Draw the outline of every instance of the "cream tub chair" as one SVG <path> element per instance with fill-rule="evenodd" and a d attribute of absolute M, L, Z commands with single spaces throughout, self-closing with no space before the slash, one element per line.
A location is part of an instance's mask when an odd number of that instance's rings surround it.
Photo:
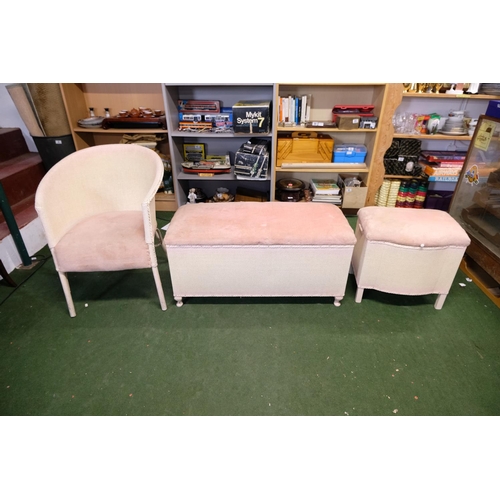
<path fill-rule="evenodd" d="M 163 177 L 164 170 L 162 161 L 156 153 L 144 147 L 136 145 L 115 144 L 90 147 L 76 152 L 64 158 L 51 168 L 43 178 L 36 192 L 35 207 L 43 226 L 63 288 L 70 316 L 76 316 L 67 275 L 68 272 L 118 271 L 151 267 L 162 311 L 167 308 L 159 274 L 154 242 L 156 229 L 155 196 Z"/>

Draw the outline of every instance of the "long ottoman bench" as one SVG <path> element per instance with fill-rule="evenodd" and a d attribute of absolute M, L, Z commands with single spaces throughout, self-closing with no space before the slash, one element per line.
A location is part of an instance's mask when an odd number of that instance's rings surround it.
<path fill-rule="evenodd" d="M 406 295 L 417 295 L 438 294 L 434 305 L 435 309 L 441 309 L 453 282 L 463 256 L 470 240 L 466 232 L 447 212 L 430 209 L 410 209 L 387 207 L 364 207 L 358 211 L 358 218 L 356 228 L 356 243 L 353 255 L 352 265 L 357 284 L 356 302 L 361 302 L 364 289 L 373 289 L 388 293 Z"/>
<path fill-rule="evenodd" d="M 334 305 L 339 306 L 345 292 L 355 240 L 354 232 L 340 209 L 336 206 L 324 203 L 235 202 L 228 203 L 186 204 L 177 210 L 168 227 L 163 243 L 168 259 L 174 295 L 178 307 L 182 306 L 185 297 L 275 296 L 334 296 Z"/>

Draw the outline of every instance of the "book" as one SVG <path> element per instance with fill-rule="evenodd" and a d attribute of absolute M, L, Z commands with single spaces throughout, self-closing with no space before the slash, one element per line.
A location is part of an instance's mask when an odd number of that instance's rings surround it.
<path fill-rule="evenodd" d="M 442 167 L 434 167 L 430 165 L 426 165 L 420 164 L 423 168 L 424 173 L 429 176 L 451 176 L 456 175 L 456 176 L 460 175 L 463 166 L 457 167 L 448 167 L 450 168 Z"/>
<path fill-rule="evenodd" d="M 422 150 L 420 153 L 427 161 L 436 162 L 465 161 L 466 157 L 467 151 L 447 151 L 427 150 Z"/>
<path fill-rule="evenodd" d="M 303 95 L 301 99 L 301 106 L 300 123 L 303 124 L 306 122 L 306 118 L 307 102 L 307 95 Z"/>
<path fill-rule="evenodd" d="M 452 176 L 448 176 L 442 175 L 444 176 L 438 175 L 434 175 L 436 176 L 430 176 L 429 179 L 430 182 L 457 182 L 459 178 L 459 176 L 458 175 Z"/>
<path fill-rule="evenodd" d="M 284 97 L 282 98 L 283 114 L 283 122 L 289 122 L 289 109 L 288 102 L 289 102 L 288 98 Z"/>
<path fill-rule="evenodd" d="M 325 196 L 327 195 L 323 196 L 319 196 L 321 197 L 314 196 L 312 199 L 313 202 L 334 203 L 333 204 L 341 205 L 342 201 L 342 197 L 340 196 L 331 195 Z"/>
<path fill-rule="evenodd" d="M 339 194 L 340 190 L 339 186 L 337 184 L 334 180 L 330 179 L 311 179 L 310 183 L 312 191 L 316 196 L 316 193 L 321 194 L 326 194 L 335 195 Z"/>

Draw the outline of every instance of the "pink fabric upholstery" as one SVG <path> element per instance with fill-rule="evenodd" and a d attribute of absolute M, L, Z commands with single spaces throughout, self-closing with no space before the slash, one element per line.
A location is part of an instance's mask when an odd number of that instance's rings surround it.
<path fill-rule="evenodd" d="M 466 247 L 470 244 L 470 239 L 465 231 L 447 212 L 430 209 L 411 209 L 372 206 L 361 208 L 358 212 L 358 222 L 361 226 L 367 240 L 391 243 L 407 246 L 418 247 L 422 246 L 429 247 L 455 246 Z"/>
<path fill-rule="evenodd" d="M 107 271 L 148 268 L 152 266 L 148 245 L 145 241 L 143 216 L 141 211 L 114 211 L 91 216 L 78 223 L 63 236 L 54 249 L 54 257 L 61 272 L 78 272 Z"/>
<path fill-rule="evenodd" d="M 247 202 L 241 203 L 189 204 L 180 207 L 176 212 L 171 222 L 165 238 L 165 245 L 341 245 L 354 245 L 356 241 L 354 232 L 340 209 L 330 204 L 316 203 Z"/>

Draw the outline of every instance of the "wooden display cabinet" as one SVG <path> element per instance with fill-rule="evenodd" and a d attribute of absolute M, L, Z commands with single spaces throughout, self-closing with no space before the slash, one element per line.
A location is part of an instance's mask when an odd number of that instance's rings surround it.
<path fill-rule="evenodd" d="M 500 119 L 493 118 L 483 115 L 479 119 L 450 207 L 449 213 L 464 228 L 471 238 L 471 244 L 467 249 L 462 269 L 477 283 L 496 305 L 500 307 Z"/>

